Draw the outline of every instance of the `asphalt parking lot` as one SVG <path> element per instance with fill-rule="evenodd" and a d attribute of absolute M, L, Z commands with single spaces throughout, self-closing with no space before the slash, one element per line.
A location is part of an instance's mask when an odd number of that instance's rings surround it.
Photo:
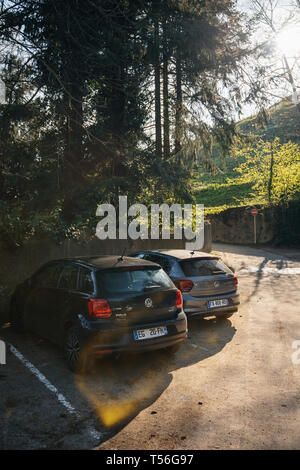
<path fill-rule="evenodd" d="M 143 355 L 123 355 L 118 359 L 105 359 L 98 363 L 95 370 L 85 376 L 76 376 L 68 370 L 57 347 L 31 334 L 16 334 L 5 324 L 0 330 L 0 338 L 6 342 L 7 350 L 6 365 L 0 365 L 0 449 L 205 449 L 226 448 L 251 449 L 256 448 L 271 449 L 276 448 L 295 449 L 300 447 L 300 358 L 300 345 L 300 261 L 293 252 L 291 257 L 254 248 L 219 246 L 214 248 L 222 253 L 225 260 L 236 269 L 239 278 L 241 305 L 239 312 L 226 321 L 217 321 L 213 318 L 190 322 L 190 336 L 180 350 L 173 356 L 162 351 Z"/>

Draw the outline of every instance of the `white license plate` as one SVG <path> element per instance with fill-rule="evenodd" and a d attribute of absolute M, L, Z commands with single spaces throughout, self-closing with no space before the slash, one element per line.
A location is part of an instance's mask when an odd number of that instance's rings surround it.
<path fill-rule="evenodd" d="M 143 340 L 166 335 L 168 334 L 167 328 L 162 326 L 163 327 L 155 327 L 147 329 L 135 330 L 134 332 L 134 336 L 135 340 Z"/>
<path fill-rule="evenodd" d="M 213 308 L 218 307 L 227 306 L 229 303 L 228 299 L 220 299 L 218 300 L 208 301 L 208 308 Z"/>

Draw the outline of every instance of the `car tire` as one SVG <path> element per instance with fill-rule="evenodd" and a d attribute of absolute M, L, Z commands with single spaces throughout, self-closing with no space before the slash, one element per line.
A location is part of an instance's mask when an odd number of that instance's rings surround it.
<path fill-rule="evenodd" d="M 73 325 L 68 328 L 65 335 L 63 349 L 64 347 L 64 355 L 68 366 L 71 371 L 77 374 L 83 374 L 89 371 L 89 359 L 87 353 L 83 351 L 79 327 L 77 325 Z"/>

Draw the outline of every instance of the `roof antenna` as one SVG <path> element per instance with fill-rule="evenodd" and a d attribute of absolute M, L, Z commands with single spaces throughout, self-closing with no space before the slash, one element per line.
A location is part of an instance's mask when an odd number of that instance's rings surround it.
<path fill-rule="evenodd" d="M 119 257 L 117 261 L 120 262 L 118 261 L 123 261 L 123 257 L 124 257 L 126 251 L 126 247 L 125 247 L 122 253 L 121 257 Z"/>
<path fill-rule="evenodd" d="M 195 253 L 194 249 L 193 251 L 190 252 L 191 255 L 194 255 Z"/>

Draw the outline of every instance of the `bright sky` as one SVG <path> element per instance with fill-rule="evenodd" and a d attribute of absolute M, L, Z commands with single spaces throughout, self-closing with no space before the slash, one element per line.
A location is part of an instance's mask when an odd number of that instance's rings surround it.
<path fill-rule="evenodd" d="M 270 70 L 283 70 L 283 55 L 285 55 L 292 73 L 295 85 L 299 96 L 300 90 L 300 5 L 297 0 L 259 0 L 259 4 L 267 6 L 267 13 L 271 4 L 276 5 L 273 13 L 274 17 L 274 25 L 278 33 L 276 34 L 267 26 L 262 24 L 254 34 L 253 41 L 269 40 L 274 45 L 273 55 L 269 57 L 270 66 Z M 292 94 L 292 87 L 286 79 L 282 79 L 282 85 L 270 89 L 270 97 L 272 94 L 274 102 L 278 101 L 282 97 L 287 96 Z M 239 10 L 252 16 L 254 12 L 253 7 L 255 0 L 237 0 L 237 5 Z M 253 106 L 245 106 L 243 113 L 244 117 L 257 111 Z"/>

